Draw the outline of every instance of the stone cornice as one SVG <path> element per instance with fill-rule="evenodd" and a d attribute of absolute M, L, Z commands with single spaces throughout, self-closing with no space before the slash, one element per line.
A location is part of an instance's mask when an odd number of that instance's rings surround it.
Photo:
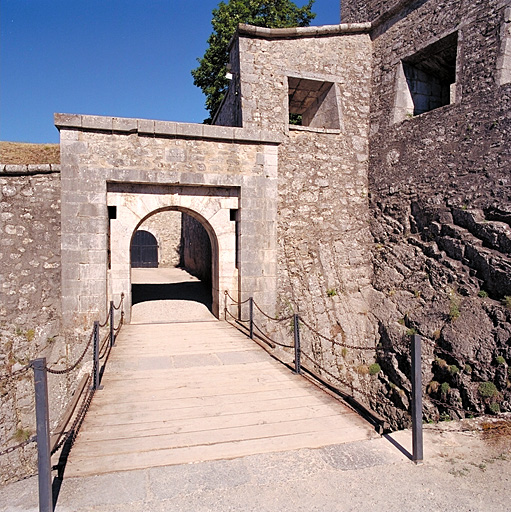
<path fill-rule="evenodd" d="M 58 113 L 54 115 L 54 123 L 59 130 L 95 131 L 113 133 L 135 133 L 146 136 L 173 138 L 186 138 L 223 141 L 227 142 L 254 143 L 277 145 L 283 142 L 284 138 L 283 134 L 258 130 L 252 130 L 235 127 L 174 122 L 132 118 L 126 118 Z"/>
<path fill-rule="evenodd" d="M 0 163 L 0 176 L 17 176 L 28 175 L 43 174 L 60 173 L 61 168 L 59 164 L 4 164 Z"/>
<path fill-rule="evenodd" d="M 314 37 L 332 35 L 338 35 L 356 33 L 366 33 L 370 31 L 372 27 L 371 23 L 347 23 L 349 24 L 329 25 L 303 27 L 281 28 L 267 28 L 244 24 L 238 24 L 237 34 L 246 35 L 270 39 L 276 38 L 281 39 L 289 38 Z"/>

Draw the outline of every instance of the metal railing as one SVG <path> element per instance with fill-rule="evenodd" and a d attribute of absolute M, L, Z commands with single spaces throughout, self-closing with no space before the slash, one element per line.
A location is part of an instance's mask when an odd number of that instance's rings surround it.
<path fill-rule="evenodd" d="M 74 363 L 64 368 L 60 368 L 55 365 L 48 365 L 45 358 L 34 359 L 28 364 L 16 371 L 6 375 L 0 376 L 0 382 L 13 380 L 33 369 L 35 395 L 36 429 L 37 434 L 24 441 L 0 451 L 0 456 L 5 455 L 35 442 L 37 443 L 37 458 L 39 498 L 39 512 L 53 512 L 52 469 L 62 470 L 61 466 L 52 467 L 51 458 L 59 449 L 66 445 L 68 450 L 70 450 L 80 429 L 95 392 L 100 388 L 101 375 L 104 370 L 111 349 L 115 343 L 115 339 L 120 331 L 124 322 L 124 313 L 123 309 L 124 293 L 117 307 L 111 300 L 106 320 L 102 323 L 95 321 L 86 346 Z M 92 344 L 93 350 L 92 359 L 93 363 L 92 376 L 88 373 L 82 377 L 68 405 L 54 430 L 50 430 L 48 387 L 48 374 L 57 375 L 66 375 L 78 368 L 85 358 Z M 100 328 L 108 326 L 108 334 L 100 341 Z M 120 318 L 116 327 L 114 323 L 115 312 L 120 310 Z M 67 428 L 72 418 L 71 427 Z M 103 358 L 103 364 L 99 363 Z"/>
<path fill-rule="evenodd" d="M 237 301 L 225 290 L 224 318 L 228 321 L 232 319 L 236 327 L 246 331 L 247 335 L 256 341 L 256 333 L 263 346 L 266 350 L 278 348 L 292 350 L 294 356 L 292 370 L 297 374 L 313 378 L 315 382 L 339 395 L 354 407 L 374 425 L 380 434 L 389 428 L 386 421 L 376 413 L 365 406 L 356 399 L 353 394 L 357 393 L 368 399 L 375 398 L 366 391 L 356 387 L 350 382 L 326 368 L 315 358 L 313 353 L 305 352 L 301 342 L 301 325 L 322 342 L 329 342 L 332 347 L 336 346 L 347 349 L 362 351 L 380 352 L 386 350 L 379 346 L 372 347 L 348 344 L 322 334 L 298 314 L 294 314 L 278 318 L 270 316 L 259 307 L 252 297 L 242 301 Z M 421 359 L 421 336 L 413 335 L 411 339 L 412 373 L 411 377 L 412 385 L 412 460 L 417 464 L 422 462 L 423 458 Z M 279 342 L 267 335 L 255 320 L 255 313 L 256 309 L 267 321 L 280 322 L 291 322 L 293 334 L 293 345 Z M 249 319 L 241 319 L 239 306 L 248 304 Z M 238 316 L 233 315 L 229 310 L 229 299 L 232 306 L 238 306 Z M 284 364 L 287 364 L 273 352 L 274 357 Z M 389 398 L 385 397 L 389 404 L 395 406 Z M 345 389 L 349 389 L 352 393 L 346 393 Z"/>

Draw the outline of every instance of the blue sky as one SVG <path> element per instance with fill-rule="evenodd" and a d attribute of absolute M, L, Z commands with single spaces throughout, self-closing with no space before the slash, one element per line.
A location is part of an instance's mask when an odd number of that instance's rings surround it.
<path fill-rule="evenodd" d="M 211 31 L 211 13 L 220 0 L 0 0 L 0 140 L 27 142 L 58 142 L 59 134 L 53 124 L 53 112 L 146 118 L 201 123 L 206 116 L 203 93 L 194 86 L 190 71 L 198 65 L 196 59 L 204 54 Z M 313 25 L 336 24 L 340 22 L 339 0 L 316 0 L 314 10 L 318 14 Z M 301 7 L 306 0 L 294 0 Z"/>

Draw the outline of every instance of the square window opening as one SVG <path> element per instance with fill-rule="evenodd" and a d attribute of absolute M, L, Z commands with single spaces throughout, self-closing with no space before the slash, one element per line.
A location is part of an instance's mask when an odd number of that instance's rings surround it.
<path fill-rule="evenodd" d="M 340 129 L 339 103 L 336 88 L 334 83 L 293 77 L 288 77 L 289 115 L 289 125 L 300 126 L 315 128 L 332 129 Z"/>
<path fill-rule="evenodd" d="M 399 72 L 396 101 L 396 110 L 395 121 L 400 121 L 407 117 L 416 116 L 435 109 L 454 103 L 456 99 L 456 69 L 458 34 L 453 33 L 421 50 L 413 55 L 402 60 L 402 66 Z"/>

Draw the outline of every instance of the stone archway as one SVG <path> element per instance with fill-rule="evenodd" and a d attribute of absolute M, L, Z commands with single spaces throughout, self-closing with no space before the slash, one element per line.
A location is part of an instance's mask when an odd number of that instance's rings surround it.
<path fill-rule="evenodd" d="M 218 319 L 224 290 L 237 288 L 238 274 L 236 267 L 236 242 L 235 224 L 232 220 L 231 210 L 238 210 L 238 193 L 236 188 L 226 188 L 191 186 L 173 186 L 137 184 L 108 183 L 107 188 L 107 198 L 108 206 L 116 209 L 115 219 L 110 221 L 110 248 L 111 258 L 108 276 L 109 296 L 116 296 L 123 291 L 128 291 L 126 298 L 127 320 L 129 322 L 131 304 L 130 247 L 133 236 L 139 226 L 149 217 L 159 212 L 170 209 L 184 212 L 199 221 L 205 229 L 210 239 L 212 267 L 211 271 L 212 291 L 212 312 Z"/>

